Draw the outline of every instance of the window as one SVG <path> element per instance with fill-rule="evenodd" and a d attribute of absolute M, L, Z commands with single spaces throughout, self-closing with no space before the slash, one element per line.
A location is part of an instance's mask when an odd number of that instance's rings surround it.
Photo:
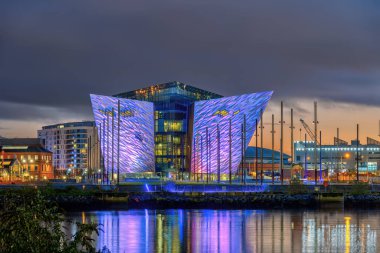
<path fill-rule="evenodd" d="M 176 144 L 180 144 L 181 142 L 181 138 L 178 136 L 173 136 L 173 143 Z"/>
<path fill-rule="evenodd" d="M 183 122 L 179 120 L 168 120 L 164 121 L 164 131 L 167 132 L 178 132 L 183 131 Z"/>

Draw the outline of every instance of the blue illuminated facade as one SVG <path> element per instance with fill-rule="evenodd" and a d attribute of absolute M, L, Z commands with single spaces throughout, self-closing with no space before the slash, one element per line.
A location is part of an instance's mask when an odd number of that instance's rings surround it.
<path fill-rule="evenodd" d="M 261 92 L 259 93 L 247 94 L 236 96 L 226 97 L 204 101 L 196 102 L 194 108 L 193 152 L 192 161 L 192 172 L 197 174 L 201 173 L 214 174 L 236 174 L 243 156 L 254 133 L 256 126 L 272 95 L 272 92 Z"/>
<path fill-rule="evenodd" d="M 221 98 L 222 96 L 211 92 L 200 89 L 178 82 L 171 82 L 160 84 L 145 88 L 118 94 L 114 97 L 153 102 L 154 107 L 155 161 L 156 172 L 172 173 L 189 171 L 190 165 L 190 158 L 192 139 L 193 109 L 194 102 L 202 100 Z"/>
<path fill-rule="evenodd" d="M 180 172 L 195 173 L 205 170 L 205 163 L 210 165 L 209 173 L 216 173 L 220 156 L 220 173 L 226 173 L 229 167 L 228 154 L 230 150 L 228 146 L 229 121 L 231 118 L 232 156 L 232 169 L 235 174 L 242 157 L 241 153 L 245 150 L 254 132 L 256 119 L 260 119 L 260 114 L 265 108 L 273 92 L 264 92 L 230 97 L 226 97 L 178 82 L 169 82 L 118 94 L 112 97 L 91 95 L 95 120 L 98 126 L 112 115 L 112 109 L 117 110 L 117 100 L 128 108 L 132 107 L 134 111 L 143 110 L 132 117 L 124 117 L 120 124 L 123 129 L 120 136 L 120 148 L 123 149 L 121 160 L 123 164 L 121 171 L 129 173 L 136 172 L 161 172 L 164 176 L 173 173 L 184 174 Z M 103 160 L 108 161 L 113 153 L 102 146 L 102 154 L 106 154 Z M 245 118 L 246 122 L 244 132 L 244 147 L 241 146 L 241 126 Z M 136 136 L 142 136 L 146 142 L 143 146 Z M 209 132 L 209 143 L 206 145 L 206 127 Z M 105 135 L 102 140 L 106 143 L 110 142 Z M 208 153 L 204 152 L 209 145 Z M 106 165 L 108 169 L 113 165 Z M 130 153 L 136 155 L 130 157 Z"/>
<path fill-rule="evenodd" d="M 120 173 L 154 172 L 154 136 L 153 103 L 128 99 L 124 99 L 106 96 L 90 95 L 96 124 L 100 138 L 101 150 L 106 177 L 111 178 L 110 173 L 115 172 L 119 161 L 120 169 Z"/>

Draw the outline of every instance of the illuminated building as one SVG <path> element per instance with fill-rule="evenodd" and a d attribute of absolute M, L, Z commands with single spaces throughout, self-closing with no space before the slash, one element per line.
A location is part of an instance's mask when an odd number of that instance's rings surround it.
<path fill-rule="evenodd" d="M 194 109 L 193 143 L 192 172 L 198 174 L 217 174 L 219 178 L 221 174 L 237 174 L 239 165 L 242 161 L 246 149 L 255 131 L 257 124 L 271 97 L 272 92 L 261 92 L 259 93 L 247 94 L 203 101 L 195 102 Z"/>
<path fill-rule="evenodd" d="M 369 137 L 366 144 L 359 143 L 355 140 L 351 141 L 351 144 L 343 141 L 337 142 L 333 145 L 323 145 L 321 146 L 317 145 L 317 164 L 318 172 L 321 164 L 321 169 L 327 172 L 328 171 L 329 176 L 337 176 L 337 173 L 341 180 L 346 179 L 348 181 L 349 177 L 343 178 L 344 174 L 356 171 L 356 164 L 357 150 L 359 157 L 359 173 L 367 175 L 367 172 L 371 174 L 377 175 L 380 168 L 380 143 L 373 142 Z M 297 141 L 294 143 L 295 159 L 294 163 L 299 164 L 312 174 L 310 171 L 314 171 L 314 141 Z"/>
<path fill-rule="evenodd" d="M 106 177 L 110 179 L 110 173 L 116 176 L 116 170 L 112 170 L 120 165 L 123 173 L 154 172 L 154 125 L 153 104 L 148 102 L 126 99 L 119 99 L 114 97 L 94 95 L 90 95 L 95 119 L 101 139 L 101 148 L 104 164 Z M 117 159 L 121 163 L 117 164 Z M 120 102 L 120 110 L 118 110 Z"/>
<path fill-rule="evenodd" d="M 261 148 L 257 147 L 259 148 L 249 146 L 246 150 L 245 154 L 244 159 L 243 167 L 248 169 L 251 175 L 256 171 L 256 164 L 257 166 L 257 170 L 259 173 L 262 167 L 263 169 L 263 173 L 265 177 L 271 177 L 272 167 L 272 150 L 270 149 L 263 148 L 263 161 L 261 165 Z M 273 167 L 276 177 L 280 175 L 280 152 L 277 151 L 273 151 Z M 290 156 L 284 153 L 283 156 L 283 163 L 287 168 L 290 164 L 289 162 Z M 257 157 L 255 156 L 257 152 Z"/>
<path fill-rule="evenodd" d="M 54 178 L 54 173 L 52 165 L 52 153 L 44 148 L 42 146 L 37 139 L 19 139 L 2 139 L 0 143 L 0 161 L 1 177 L 2 181 L 17 181 L 40 180 L 45 180 Z"/>
<path fill-rule="evenodd" d="M 63 177 L 67 176 L 71 177 L 84 175 L 88 168 L 89 159 L 93 169 L 94 168 L 100 168 L 100 159 L 98 159 L 99 148 L 94 121 L 84 121 L 82 122 L 74 122 L 64 123 L 46 126 L 43 126 L 41 130 L 38 130 L 38 137 L 45 148 L 53 153 L 53 167 L 55 171 L 56 177 Z M 88 156 L 89 146 L 89 142 L 91 142 L 91 156 Z"/>
<path fill-rule="evenodd" d="M 230 97 L 226 97 L 178 82 L 172 82 L 118 94 L 112 97 L 107 96 L 91 95 L 91 100 L 96 124 L 103 144 L 101 148 L 107 173 L 116 168 L 119 163 L 121 173 L 150 172 L 160 172 L 167 175 L 172 173 L 181 176 L 182 172 L 193 173 L 199 173 L 208 161 L 211 169 L 208 173 L 216 173 L 217 160 L 221 162 L 220 173 L 228 173 L 227 163 L 228 153 L 232 152 L 232 160 L 231 170 L 236 174 L 242 155 L 254 132 L 256 122 L 260 117 L 260 113 L 264 111 L 273 92 L 264 92 Z M 231 130 L 232 138 L 231 149 L 227 149 L 229 126 L 230 118 L 232 122 Z M 244 135 L 245 139 L 244 147 L 241 146 L 241 124 L 245 123 Z M 206 127 L 211 141 L 206 145 Z M 209 145 L 209 154 L 202 151 Z M 202 145 L 198 139 L 204 136 Z M 220 141 L 218 150 L 216 140 Z M 215 155 L 220 150 L 220 157 Z M 217 126 L 220 132 L 217 136 Z"/>

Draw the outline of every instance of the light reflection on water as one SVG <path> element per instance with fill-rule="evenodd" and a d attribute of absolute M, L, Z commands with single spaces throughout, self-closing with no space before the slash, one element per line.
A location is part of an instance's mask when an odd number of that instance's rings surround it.
<path fill-rule="evenodd" d="M 75 213 L 70 213 L 69 217 L 77 221 L 92 221 L 103 224 L 103 231 L 97 239 L 96 244 L 99 249 L 105 245 L 112 253 L 125 252 L 129 253 L 138 252 L 241 252 L 380 252 L 380 247 L 376 244 L 379 238 L 380 220 L 380 210 L 366 211 L 361 210 L 347 211 L 331 211 L 257 210 L 131 210 L 129 211 L 106 211 Z M 69 228 L 72 233 L 75 228 Z"/>

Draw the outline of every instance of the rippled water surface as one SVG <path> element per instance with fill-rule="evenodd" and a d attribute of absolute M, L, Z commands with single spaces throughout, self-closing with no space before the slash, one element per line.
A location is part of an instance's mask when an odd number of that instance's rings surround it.
<path fill-rule="evenodd" d="M 124 252 L 128 253 L 139 252 L 257 252 L 380 252 L 380 210 L 365 211 L 361 210 L 323 210 L 316 211 L 286 210 L 151 210 L 132 210 L 128 211 L 107 211 L 70 213 L 70 218 L 79 221 L 93 221 L 103 224 L 102 231 L 96 242 L 98 248 L 105 246 L 112 252 Z"/>

